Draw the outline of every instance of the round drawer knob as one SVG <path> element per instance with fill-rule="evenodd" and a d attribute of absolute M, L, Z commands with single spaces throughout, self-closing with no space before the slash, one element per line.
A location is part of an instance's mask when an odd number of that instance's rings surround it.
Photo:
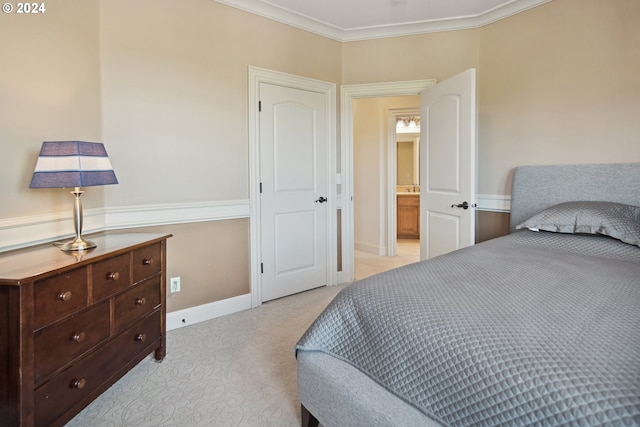
<path fill-rule="evenodd" d="M 72 338 L 75 342 L 81 343 L 85 340 L 86 336 L 87 335 L 83 332 L 79 332 L 79 333 L 74 334 Z"/>
<path fill-rule="evenodd" d="M 135 338 L 136 341 L 144 342 L 147 339 L 146 334 L 140 333 L 142 334 L 137 334 Z"/>
<path fill-rule="evenodd" d="M 144 259 L 142 263 L 144 265 L 152 265 L 154 262 L 152 258 L 150 259 Z"/>
<path fill-rule="evenodd" d="M 146 299 L 143 297 L 138 297 L 140 298 L 136 298 L 135 303 L 137 305 L 145 305 L 146 303 Z"/>
<path fill-rule="evenodd" d="M 107 274 L 107 279 L 110 280 L 117 281 L 119 278 L 119 272 L 112 272 Z"/>
<path fill-rule="evenodd" d="M 73 389 L 74 388 L 78 389 L 82 389 L 85 387 L 86 383 L 86 379 L 82 378 L 78 379 L 74 379 L 71 384 Z"/>
<path fill-rule="evenodd" d="M 65 292 L 60 292 L 58 295 L 58 299 L 64 302 L 66 302 L 70 300 L 72 296 L 72 292 L 70 291 L 63 291 Z"/>

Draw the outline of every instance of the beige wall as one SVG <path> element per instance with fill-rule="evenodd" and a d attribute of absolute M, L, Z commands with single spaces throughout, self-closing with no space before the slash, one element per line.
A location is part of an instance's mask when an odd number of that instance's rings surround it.
<path fill-rule="evenodd" d="M 167 241 L 167 278 L 179 276 L 181 280 L 181 292 L 172 294 L 167 291 L 167 308 L 169 312 L 225 299 L 240 295 L 249 294 L 250 288 L 249 240 L 247 219 L 204 222 L 199 223 L 148 227 L 129 230 L 133 232 L 147 232 L 173 234 Z"/>
<path fill-rule="evenodd" d="M 58 0 L 47 5 L 46 14 L 30 16 L 0 14 L 0 150 L 0 219 L 21 218 L 36 214 L 71 211 L 72 199 L 65 190 L 28 190 L 28 186 L 42 141 L 72 139 L 104 142 L 119 180 L 119 185 L 88 188 L 82 202 L 86 211 L 92 208 L 199 202 L 245 200 L 249 198 L 248 121 L 248 69 L 250 65 L 340 84 L 341 68 L 341 43 L 234 9 L 211 0 L 136 0 Z M 171 311 L 249 293 L 249 219 L 240 219 L 136 229 L 174 233 L 168 244 L 168 275 L 181 277 L 183 291 L 169 299 L 167 308 Z"/>
<path fill-rule="evenodd" d="M 179 5 L 173 0 L 101 1 L 100 51 L 101 57 L 103 120 L 103 140 L 108 143 L 121 184 L 107 193 L 107 203 L 111 206 L 163 203 L 240 200 L 249 198 L 248 102 L 248 69 L 250 65 L 338 83 L 340 78 L 340 43 L 234 9 L 211 0 L 190 0 Z M 168 299 L 168 309 L 172 311 L 249 293 L 249 220 L 234 220 L 165 227 L 165 231 L 174 233 L 175 237 L 169 241 L 168 275 L 182 277 L 183 290 Z"/>
<path fill-rule="evenodd" d="M 479 193 L 508 194 L 510 190 L 510 169 L 520 164 L 588 163 L 640 161 L 640 78 L 640 2 L 632 0 L 556 0 L 480 29 L 479 104 Z"/>
<path fill-rule="evenodd" d="M 387 243 L 387 184 L 389 179 L 386 173 L 388 146 L 388 118 L 390 109 L 419 108 L 419 96 L 401 96 L 399 97 L 390 97 L 355 99 L 353 103 L 353 123 L 354 135 L 353 139 L 354 177 L 354 241 L 356 249 L 378 254 L 386 254 Z"/>
<path fill-rule="evenodd" d="M 478 68 L 478 192 L 482 194 L 509 194 L 512 168 L 520 164 L 581 163 L 640 161 L 640 101 L 640 56 L 637 51 L 640 44 L 640 2 L 632 0 L 556 0 L 476 30 L 458 31 L 346 43 L 343 50 L 343 83 L 364 83 L 434 78 L 441 81 L 471 67 Z"/>
<path fill-rule="evenodd" d="M 356 99 L 353 104 L 353 122 L 354 138 L 353 142 L 354 200 L 354 240 L 356 249 L 363 250 L 377 254 L 381 245 L 380 226 L 383 220 L 380 211 L 380 203 L 383 197 L 384 185 L 383 179 L 380 175 L 381 160 L 385 146 L 383 125 L 385 121 L 384 110 L 380 103 L 380 99 Z"/>
<path fill-rule="evenodd" d="M 480 211 L 476 210 L 475 215 L 476 226 L 475 235 L 475 242 L 480 243 L 484 241 L 509 234 L 509 223 L 510 217 L 508 213 L 487 211 Z"/>
<path fill-rule="evenodd" d="M 640 2 L 632 0 L 555 0 L 548 3 L 478 29 L 345 43 L 343 50 L 343 83 L 353 84 L 435 78 L 441 81 L 471 67 L 478 68 L 478 194 L 509 195 L 513 167 L 522 164 L 586 163 L 640 161 L 640 78 L 640 56 L 637 51 L 640 44 Z M 480 213 L 477 224 L 480 236 L 494 236 L 504 230 L 509 216 Z"/>
<path fill-rule="evenodd" d="M 99 10 L 97 1 L 67 1 L 47 5 L 47 13 L 35 15 L 0 14 L 0 218 L 10 218 L 71 209 L 73 198 L 65 191 L 44 189 L 28 190 L 37 157 L 43 141 L 73 138 L 88 141 L 100 141 L 102 136 L 100 86 L 100 56 L 98 46 Z M 100 188 L 85 195 L 85 205 L 101 205 L 104 190 Z"/>
<path fill-rule="evenodd" d="M 28 190 L 36 155 L 43 140 L 74 139 L 105 142 L 121 184 L 88 190 L 83 199 L 85 209 L 151 204 L 248 199 L 247 66 L 252 65 L 341 84 L 367 83 L 434 78 L 441 81 L 471 67 L 478 68 L 479 122 L 479 193 L 508 194 L 512 167 L 524 163 L 640 161 L 640 54 L 640 2 L 633 0 L 557 0 L 478 29 L 344 43 L 340 43 L 222 5 L 211 0 L 107 0 L 55 0 L 43 15 L 0 14 L 0 219 L 20 218 L 42 213 L 67 212 L 72 202 L 64 190 Z M 170 302 L 172 310 L 246 292 L 246 277 L 234 277 L 210 284 L 207 266 L 220 257 L 248 270 L 248 219 L 165 227 L 175 231 L 168 268 L 171 274 L 186 277 L 184 294 Z M 381 188 L 379 175 L 367 178 L 378 195 L 374 201 L 378 210 Z M 192 273 L 194 266 L 204 268 L 200 274 Z M 490 214 L 484 224 L 496 223 Z M 200 234 L 214 239 L 192 239 Z M 499 229 L 504 220 L 488 227 Z"/>
<path fill-rule="evenodd" d="M 343 84 L 375 83 L 380 82 L 429 79 L 435 78 L 440 81 L 479 64 L 478 37 L 478 30 L 465 30 L 381 39 L 377 39 L 344 43 L 342 55 L 342 78 Z"/>
<path fill-rule="evenodd" d="M 248 199 L 249 195 L 248 130 L 248 69 L 249 65 L 340 83 L 340 43 L 225 6 L 212 0 L 191 0 L 178 4 L 173 0 L 110 0 L 101 2 L 101 24 L 100 39 L 104 138 L 117 165 L 121 184 L 107 192 L 107 202 L 112 206 L 144 203 Z"/>

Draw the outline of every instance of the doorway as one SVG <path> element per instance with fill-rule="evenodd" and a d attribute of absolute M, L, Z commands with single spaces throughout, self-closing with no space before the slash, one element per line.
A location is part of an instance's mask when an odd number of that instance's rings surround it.
<path fill-rule="evenodd" d="M 341 87 L 341 172 L 339 176 L 339 182 L 341 186 L 341 206 L 340 204 L 342 223 L 341 243 L 342 251 L 342 270 L 338 275 L 338 283 L 352 282 L 354 278 L 354 256 L 355 246 L 353 229 L 354 219 L 354 196 L 353 167 L 354 163 L 353 142 L 353 120 L 354 100 L 362 98 L 388 97 L 417 95 L 424 89 L 435 84 L 435 79 L 428 80 L 354 85 L 346 85 Z"/>
<path fill-rule="evenodd" d="M 354 136 L 353 140 L 354 160 L 353 170 L 354 190 L 354 278 L 359 279 L 375 273 L 420 260 L 419 155 L 419 105 L 421 99 L 417 96 L 363 98 L 354 100 Z"/>
<path fill-rule="evenodd" d="M 476 120 L 476 70 L 471 68 L 435 86 L 435 81 L 418 81 L 381 84 L 345 86 L 341 88 L 342 149 L 341 176 L 340 180 L 347 203 L 342 206 L 342 225 L 343 270 L 340 277 L 342 281 L 353 281 L 354 222 L 353 195 L 353 108 L 355 99 L 379 96 L 396 96 L 420 94 L 420 116 L 426 123 L 427 134 L 422 134 L 420 161 L 421 165 L 427 165 L 427 177 L 423 175 L 421 179 L 420 208 L 420 234 L 424 235 L 421 240 L 420 257 L 424 259 L 474 244 L 474 214 L 467 208 L 474 207 L 476 178 L 475 174 Z"/>
<path fill-rule="evenodd" d="M 388 192 L 388 256 L 395 256 L 399 254 L 397 246 L 398 236 L 405 238 L 416 238 L 419 246 L 419 229 L 420 161 L 419 153 L 420 141 L 420 133 L 419 108 L 399 108 L 389 110 L 388 117 L 388 170 L 389 183 Z M 411 247 L 411 242 L 404 242 L 401 255 L 411 254 L 415 252 Z M 410 97 L 412 102 L 419 102 L 419 97 Z M 398 202 L 407 207 L 402 209 L 398 209 Z M 398 223 L 402 223 L 401 227 L 405 230 L 398 230 Z M 402 211 L 404 218 L 397 214 Z M 419 248 L 416 254 L 420 255 Z"/>

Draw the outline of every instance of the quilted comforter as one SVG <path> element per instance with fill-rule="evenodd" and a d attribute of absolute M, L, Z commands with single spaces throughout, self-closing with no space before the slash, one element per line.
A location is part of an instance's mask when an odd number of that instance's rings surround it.
<path fill-rule="evenodd" d="M 640 425 L 640 248 L 603 236 L 568 235 L 525 230 L 451 253 L 364 279 L 344 289 L 311 326 L 297 344 L 296 351 L 320 351 L 348 362 L 391 392 L 443 424 L 454 426 L 483 425 Z"/>

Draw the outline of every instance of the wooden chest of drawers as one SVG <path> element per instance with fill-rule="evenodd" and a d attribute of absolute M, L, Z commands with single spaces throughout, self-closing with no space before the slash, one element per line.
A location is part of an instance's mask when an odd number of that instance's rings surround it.
<path fill-rule="evenodd" d="M 0 424 L 4 426 L 59 426 L 65 423 L 149 354 L 153 352 L 157 361 L 165 357 L 166 271 L 166 240 L 170 235 L 135 233 L 107 233 L 90 237 L 99 247 L 85 252 L 63 252 L 50 244 L 0 254 Z"/>

